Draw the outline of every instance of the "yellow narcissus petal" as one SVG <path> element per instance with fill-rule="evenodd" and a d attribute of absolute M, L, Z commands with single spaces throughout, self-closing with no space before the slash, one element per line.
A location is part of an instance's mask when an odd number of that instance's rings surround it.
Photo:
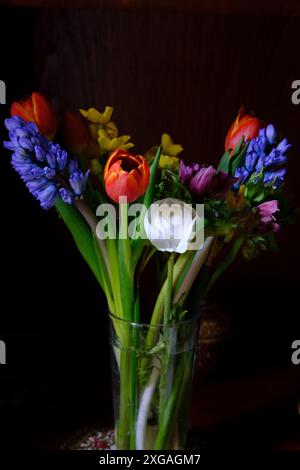
<path fill-rule="evenodd" d="M 102 119 L 102 124 L 106 124 L 111 121 L 111 117 L 113 112 L 113 107 L 107 106 L 106 106 L 104 111 L 105 112 L 101 113 Z"/>
<path fill-rule="evenodd" d="M 99 129 L 98 132 L 98 141 L 101 147 L 101 150 L 105 152 L 110 152 L 119 148 L 122 149 L 128 149 L 133 147 L 132 143 L 128 142 L 132 136 L 126 135 L 110 139 L 108 133 L 103 129 Z"/>
<path fill-rule="evenodd" d="M 81 114 L 89 121 L 92 123 L 96 124 L 100 124 L 104 125 L 108 123 L 111 119 L 111 118 L 113 111 L 113 107 L 107 106 L 106 106 L 104 111 L 105 112 L 101 113 L 99 111 L 94 108 L 90 108 L 87 110 L 80 109 Z"/>
<path fill-rule="evenodd" d="M 128 150 L 134 147 L 134 144 L 129 142 L 130 143 L 128 143 L 124 145 L 123 144 L 121 148 L 125 150 Z"/>
<path fill-rule="evenodd" d="M 161 155 L 159 162 L 159 167 L 162 168 L 167 168 L 178 169 L 179 167 L 179 158 L 175 157 L 172 157 L 168 155 Z"/>
<path fill-rule="evenodd" d="M 118 129 L 114 122 L 112 121 L 111 121 L 106 124 L 105 129 L 110 139 L 116 138 L 118 135 Z"/>
<path fill-rule="evenodd" d="M 168 155 L 172 157 L 176 157 L 182 152 L 183 148 L 182 146 L 178 144 L 174 144 L 169 134 L 165 133 L 163 133 L 161 139 L 161 144 L 163 148 L 163 153 L 164 155 Z"/>

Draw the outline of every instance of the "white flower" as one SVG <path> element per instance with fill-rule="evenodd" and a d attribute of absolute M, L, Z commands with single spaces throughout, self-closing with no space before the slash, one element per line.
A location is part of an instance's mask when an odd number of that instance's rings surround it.
<path fill-rule="evenodd" d="M 193 238 L 195 234 L 195 225 L 198 217 L 196 212 L 191 205 L 187 204 L 180 200 L 172 198 L 167 198 L 155 202 L 150 206 L 145 215 L 144 222 L 144 227 L 148 240 L 160 251 L 183 253 L 188 250 L 189 243 Z"/>

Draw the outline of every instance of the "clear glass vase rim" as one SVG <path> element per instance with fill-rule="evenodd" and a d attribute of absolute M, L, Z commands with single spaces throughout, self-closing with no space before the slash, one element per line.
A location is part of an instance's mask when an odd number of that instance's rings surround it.
<path fill-rule="evenodd" d="M 165 325 L 166 324 L 160 323 L 154 324 L 142 322 L 143 323 L 139 323 L 127 320 L 117 316 L 109 311 L 109 317 L 132 326 L 140 327 L 155 328 L 173 328 L 178 326 L 185 325 L 191 323 L 196 322 L 200 319 L 201 313 L 201 309 L 191 318 L 187 319 L 178 321 L 174 323 L 169 323 Z"/>

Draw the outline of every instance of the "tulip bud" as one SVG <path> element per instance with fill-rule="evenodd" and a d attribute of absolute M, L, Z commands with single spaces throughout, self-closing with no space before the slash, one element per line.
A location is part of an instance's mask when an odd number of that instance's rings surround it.
<path fill-rule="evenodd" d="M 183 159 L 180 162 L 180 181 L 189 188 L 191 194 L 198 198 L 203 198 L 207 197 L 214 198 L 218 198 L 223 197 L 232 186 L 236 180 L 233 176 L 222 171 L 217 171 L 213 166 L 205 167 L 200 167 L 200 165 L 196 163 L 189 165 L 184 164 Z"/>
<path fill-rule="evenodd" d="M 89 131 L 87 127 L 83 121 L 79 113 L 73 113 L 68 111 L 64 113 L 63 120 L 63 132 L 66 143 L 71 152 L 77 155 L 81 155 L 88 146 L 90 139 Z"/>
<path fill-rule="evenodd" d="M 128 204 L 134 201 L 144 194 L 149 183 L 150 171 L 149 166 L 145 158 L 139 155 L 137 156 L 132 155 L 125 150 L 117 149 L 110 156 L 104 168 L 103 175 L 106 191 L 109 197 L 114 201 L 118 203 L 120 197 L 127 197 Z"/>
<path fill-rule="evenodd" d="M 23 98 L 20 102 L 14 102 L 11 107 L 11 116 L 18 116 L 27 122 L 31 122 L 35 123 L 38 127 L 41 133 L 45 136 L 50 140 L 52 140 L 56 132 L 57 126 L 57 122 L 55 114 L 51 105 L 45 97 L 39 93 L 35 92 L 31 94 L 33 95 Z"/>
<path fill-rule="evenodd" d="M 172 198 L 166 198 L 153 203 L 145 214 L 144 221 L 144 227 L 148 240 L 160 251 L 183 253 L 188 250 L 189 243 L 194 236 L 194 229 L 197 218 L 197 214 L 191 205 L 187 204 L 180 200 Z"/>
<path fill-rule="evenodd" d="M 245 142 L 257 137 L 259 130 L 263 127 L 263 123 L 257 118 L 245 112 L 243 107 L 239 112 L 237 117 L 231 126 L 227 134 L 225 142 L 225 151 L 229 150 L 233 152 L 243 137 Z"/>

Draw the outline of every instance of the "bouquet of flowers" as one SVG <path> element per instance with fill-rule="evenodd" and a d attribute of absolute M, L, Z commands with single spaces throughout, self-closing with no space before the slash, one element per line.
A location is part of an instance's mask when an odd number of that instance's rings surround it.
<path fill-rule="evenodd" d="M 240 253 L 246 260 L 275 245 L 274 234 L 286 220 L 282 191 L 286 170 L 287 152 L 291 146 L 286 139 L 280 137 L 273 124 L 267 124 L 241 108 L 226 137 L 225 152 L 216 168 L 200 162 L 189 164 L 179 157 L 184 149 L 167 134 L 162 134 L 161 143 L 142 155 L 132 154 L 133 144 L 129 135 L 121 135 L 112 118 L 113 108 L 108 105 L 102 113 L 93 108 L 75 113 L 67 111 L 58 119 L 49 102 L 39 92 L 12 104 L 11 117 L 4 121 L 10 137 L 3 145 L 12 152 L 11 164 L 43 209 L 55 209 L 70 231 L 78 249 L 96 278 L 107 299 L 111 330 L 111 344 L 114 385 L 114 399 L 117 449 L 182 449 L 185 445 L 189 401 L 198 332 L 200 304 L 219 277 Z M 145 275 L 151 282 L 144 283 Z"/>

